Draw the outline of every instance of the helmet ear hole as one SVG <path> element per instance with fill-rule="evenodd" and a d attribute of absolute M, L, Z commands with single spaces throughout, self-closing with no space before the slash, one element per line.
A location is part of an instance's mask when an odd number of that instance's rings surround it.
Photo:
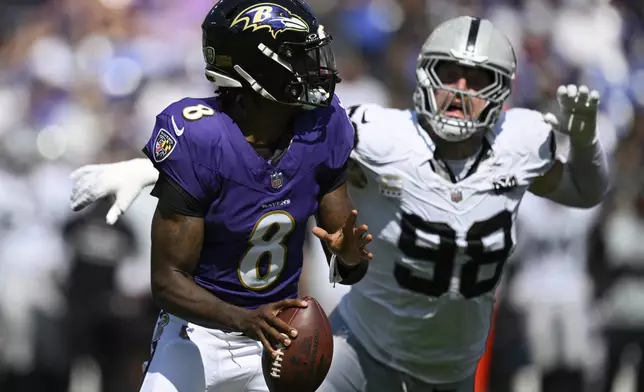
<path fill-rule="evenodd" d="M 288 47 L 284 46 L 280 46 L 277 51 L 278 55 L 287 59 L 292 59 L 294 54 L 292 49 Z"/>

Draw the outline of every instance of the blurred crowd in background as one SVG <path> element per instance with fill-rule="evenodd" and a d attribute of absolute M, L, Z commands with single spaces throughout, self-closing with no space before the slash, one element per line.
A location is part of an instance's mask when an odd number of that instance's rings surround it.
<path fill-rule="evenodd" d="M 0 391 L 121 392 L 137 390 L 157 313 L 149 294 L 149 228 L 155 200 L 146 192 L 114 227 L 104 223 L 108 199 L 79 214 L 69 210 L 70 172 L 82 164 L 111 162 L 141 156 L 140 150 L 150 134 L 156 114 L 173 101 L 186 96 L 208 96 L 213 90 L 204 78 L 200 23 L 214 2 L 203 0 L 0 0 Z M 518 74 L 509 105 L 556 112 L 555 91 L 560 84 L 586 84 L 602 93 L 600 131 L 605 147 L 613 151 L 614 188 L 604 204 L 592 210 L 572 210 L 528 195 L 520 208 L 518 246 L 498 295 L 498 308 L 490 374 L 490 391 L 536 391 L 579 390 L 627 392 L 644 390 L 644 316 L 644 178 L 641 174 L 644 158 L 644 2 L 638 0 L 308 0 L 334 38 L 333 44 L 342 81 L 336 91 L 346 106 L 369 102 L 401 108 L 410 108 L 415 81 L 414 69 L 419 49 L 433 26 L 453 16 L 470 15 L 488 18 L 510 37 L 518 56 Z M 318 244 L 313 244 L 308 254 L 312 264 L 303 280 L 303 290 L 314 294 L 330 311 L 343 289 L 329 293 Z M 566 138 L 558 137 L 560 150 L 565 152 Z"/>

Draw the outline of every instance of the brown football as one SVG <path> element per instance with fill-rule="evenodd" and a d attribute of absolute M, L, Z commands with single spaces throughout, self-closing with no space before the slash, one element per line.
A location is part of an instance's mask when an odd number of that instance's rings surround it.
<path fill-rule="evenodd" d="M 289 347 L 280 350 L 280 355 L 273 359 L 265 349 L 262 358 L 262 364 L 264 377 L 271 392 L 315 392 L 325 378 L 331 365 L 333 350 L 333 337 L 330 324 L 325 312 L 317 301 L 311 297 L 303 297 L 308 303 L 307 308 L 287 308 L 279 313 L 278 317 L 298 331 L 298 336 L 293 339 Z"/>

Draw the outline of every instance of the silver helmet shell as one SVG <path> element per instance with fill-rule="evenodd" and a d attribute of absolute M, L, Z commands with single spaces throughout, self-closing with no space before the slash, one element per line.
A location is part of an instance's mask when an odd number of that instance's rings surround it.
<path fill-rule="evenodd" d="M 511 86 L 516 70 L 516 57 L 512 46 L 508 38 L 487 20 L 465 16 L 461 16 L 447 21 L 441 24 L 432 32 L 423 45 L 416 67 L 417 86 L 414 96 L 414 107 L 419 114 L 425 117 L 437 135 L 448 141 L 462 141 L 483 129 L 492 127 L 498 120 L 504 103 L 511 93 Z M 493 83 L 478 91 L 467 91 L 446 87 L 437 76 L 436 67 L 442 61 L 452 61 L 466 66 L 483 68 L 493 75 Z M 458 96 L 463 105 L 464 119 L 447 116 L 446 112 L 450 104 Z M 476 119 L 472 114 L 471 97 L 484 98 L 487 102 L 486 107 Z M 451 92 L 451 100 L 438 107 L 435 96 L 437 89 Z"/>

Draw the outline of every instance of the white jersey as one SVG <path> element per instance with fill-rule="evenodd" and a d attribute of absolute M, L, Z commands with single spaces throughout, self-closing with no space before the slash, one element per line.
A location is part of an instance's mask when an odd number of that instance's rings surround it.
<path fill-rule="evenodd" d="M 486 137 L 489 149 L 471 175 L 454 184 L 432 169 L 434 143 L 419 125 L 413 112 L 366 105 L 348 110 L 357 130 L 358 143 L 351 156 L 365 175 L 358 179 L 352 175 L 352 182 L 362 182 L 359 186 L 350 188 L 351 196 L 361 214 L 361 222 L 368 225 L 375 239 L 369 246 L 374 255 L 367 275 L 340 301 L 339 310 L 354 334 L 368 352 L 377 360 L 429 383 L 446 383 L 458 381 L 472 375 L 484 350 L 493 309 L 494 291 L 500 279 L 505 262 L 514 245 L 514 219 L 522 197 L 534 179 L 546 172 L 554 161 L 554 135 L 540 113 L 523 109 L 511 109 L 504 114 L 497 125 Z"/>

